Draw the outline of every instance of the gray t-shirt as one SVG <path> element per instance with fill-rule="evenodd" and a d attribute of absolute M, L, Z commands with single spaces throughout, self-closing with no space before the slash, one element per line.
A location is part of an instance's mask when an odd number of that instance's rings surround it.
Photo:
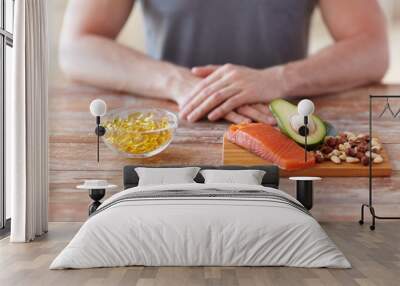
<path fill-rule="evenodd" d="M 141 0 L 143 7 L 146 31 L 146 41 L 148 52 L 153 58 L 165 60 L 188 67 L 198 66 L 210 64 L 219 64 L 232 63 L 257 68 L 263 68 L 285 63 L 305 57 L 307 53 L 310 18 L 317 0 Z"/>

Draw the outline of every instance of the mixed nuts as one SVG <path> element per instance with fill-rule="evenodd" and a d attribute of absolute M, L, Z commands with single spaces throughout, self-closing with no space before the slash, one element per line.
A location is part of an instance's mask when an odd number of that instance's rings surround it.
<path fill-rule="evenodd" d="M 341 164 L 342 162 L 353 163 L 360 163 L 365 166 L 368 166 L 371 161 L 376 164 L 382 163 L 384 160 L 381 154 L 382 146 L 378 139 L 374 137 L 370 139 L 369 135 L 362 134 L 356 135 L 351 132 L 344 132 L 336 136 L 329 136 L 325 137 L 324 142 L 315 153 L 316 161 L 318 164 L 329 160 L 336 164 Z M 371 139 L 371 160 L 370 157 L 369 145 Z"/>

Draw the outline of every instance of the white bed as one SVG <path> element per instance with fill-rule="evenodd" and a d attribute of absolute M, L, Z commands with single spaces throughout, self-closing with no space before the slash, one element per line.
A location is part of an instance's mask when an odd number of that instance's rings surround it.
<path fill-rule="evenodd" d="M 108 267 L 135 265 L 156 266 L 278 266 L 350 268 L 350 263 L 327 235 L 316 220 L 292 197 L 277 189 L 261 186 L 233 184 L 201 184 L 193 183 L 158 186 L 144 186 L 131 188 L 117 194 L 105 201 L 94 215 L 87 220 L 73 239 L 51 264 L 50 269 Z M 194 197 L 190 194 L 201 194 Z"/>

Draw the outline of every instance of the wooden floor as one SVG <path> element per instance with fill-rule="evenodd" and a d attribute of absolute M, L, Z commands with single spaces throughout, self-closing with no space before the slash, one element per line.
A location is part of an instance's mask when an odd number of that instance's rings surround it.
<path fill-rule="evenodd" d="M 279 285 L 350 285 L 380 285 L 384 286 L 399 285 L 400 265 L 400 222 L 379 222 L 375 232 L 371 232 L 366 225 L 360 226 L 356 223 L 345 223 L 327 223 L 321 224 L 332 239 L 344 253 L 354 267 L 348 270 L 334 269 L 311 269 L 280 267 L 135 267 L 77 270 L 48 270 L 49 264 L 68 242 L 80 227 L 82 223 L 50 223 L 50 231 L 46 236 L 28 244 L 10 244 L 7 239 L 0 240 L 0 285 L 5 286 L 34 285 L 66 285 L 70 286 L 79 285 L 136 285 L 141 286 L 166 285 L 170 286 L 187 285 L 240 285 L 244 286 Z"/>

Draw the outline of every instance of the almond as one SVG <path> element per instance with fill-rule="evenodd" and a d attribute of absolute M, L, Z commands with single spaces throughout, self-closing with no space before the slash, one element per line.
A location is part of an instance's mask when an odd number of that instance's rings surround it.
<path fill-rule="evenodd" d="M 347 157 L 346 160 L 347 163 L 356 163 L 360 162 L 360 159 L 359 159 L 355 157 Z"/>
<path fill-rule="evenodd" d="M 340 158 L 338 156 L 334 155 L 330 157 L 330 159 L 333 163 L 337 164 L 340 164 L 341 162 Z"/>

